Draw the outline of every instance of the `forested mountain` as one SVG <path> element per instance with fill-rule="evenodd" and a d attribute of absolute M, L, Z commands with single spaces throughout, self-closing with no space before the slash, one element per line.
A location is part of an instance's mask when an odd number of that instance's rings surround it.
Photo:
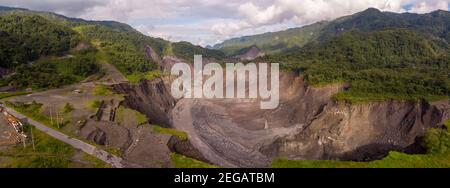
<path fill-rule="evenodd" d="M 350 84 L 349 90 L 336 96 L 342 99 L 367 100 L 383 100 L 387 98 L 404 99 L 436 99 L 450 96 L 449 42 L 450 14 L 445 11 L 437 11 L 424 15 L 406 13 L 400 14 L 381 12 L 375 9 L 368 10 L 330 22 L 322 22 L 303 28 L 242 38 L 246 40 L 231 40 L 231 46 L 224 45 L 220 46 L 229 55 L 235 53 L 245 53 L 252 45 L 245 47 L 243 46 L 257 42 L 256 47 L 273 53 L 257 60 L 282 63 L 283 68 L 300 72 L 305 75 L 309 83 L 315 85 L 343 82 Z M 9 70 L 11 74 L 1 79 L 1 85 L 13 85 L 18 87 L 47 88 L 57 87 L 79 81 L 99 69 L 96 62 L 104 60 L 109 62 L 119 69 L 125 76 L 149 72 L 156 69 L 155 63 L 145 55 L 146 46 L 150 46 L 160 56 L 173 55 L 191 62 L 194 54 L 201 54 L 206 57 L 221 60 L 226 58 L 223 52 L 195 46 L 187 42 L 172 43 L 162 39 L 145 36 L 126 24 L 109 21 L 92 21 L 70 18 L 51 13 L 30 11 L 22 9 L 0 8 L 0 67 Z M 88 48 L 80 50 L 73 50 L 79 43 L 88 43 Z M 69 53 L 73 58 L 60 58 Z M 234 49 L 235 44 L 240 47 Z"/>
<path fill-rule="evenodd" d="M 345 32 L 340 35 L 325 42 L 312 44 L 302 49 L 293 50 L 288 53 L 263 57 L 259 60 L 271 62 L 280 62 L 283 67 L 290 70 L 297 71 L 306 76 L 309 83 L 313 85 L 321 85 L 340 82 L 350 83 L 349 90 L 339 94 L 337 98 L 356 101 L 395 99 L 428 99 L 432 100 L 446 98 L 450 95 L 450 50 L 448 42 L 438 37 L 431 38 L 425 34 L 404 29 L 389 29 L 373 32 L 363 32 L 355 30 Z"/>
<path fill-rule="evenodd" d="M 220 61 L 221 60 L 225 58 L 225 54 L 222 52 L 218 50 L 209 49 L 198 46 L 191 46 L 193 45 L 187 42 L 175 42 L 177 43 L 172 43 L 170 48 L 172 49 L 171 53 L 176 56 L 180 58 L 184 59 L 190 62 L 194 61 L 193 60 L 193 56 L 198 54 L 202 54 L 205 58 L 210 58 L 215 59 Z"/>
<path fill-rule="evenodd" d="M 219 49 L 228 54 L 234 54 L 240 49 L 255 45 L 267 53 L 271 54 L 281 52 L 287 49 L 302 47 L 311 42 L 316 42 L 325 41 L 349 30 L 356 30 L 364 32 L 376 31 L 391 28 L 401 28 L 408 29 L 442 38 L 448 41 L 450 40 L 450 12 L 440 10 L 425 14 L 421 14 L 405 13 L 401 14 L 388 12 L 382 12 L 376 9 L 371 8 L 362 12 L 340 18 L 330 22 L 321 22 L 300 28 L 297 28 L 284 31 L 270 33 L 227 40 L 220 44 L 214 45 L 215 49 Z"/>
<path fill-rule="evenodd" d="M 102 25 L 114 30 L 121 31 L 135 31 L 137 32 L 134 28 L 126 24 L 114 21 L 98 21 L 86 20 L 78 18 L 74 18 L 68 17 L 54 13 L 50 12 L 36 11 L 20 8 L 16 8 L 0 6 L 0 15 L 14 14 L 25 15 L 38 15 L 45 18 L 50 21 L 65 25 L 72 27 L 85 24 Z"/>
<path fill-rule="evenodd" d="M 286 49 L 300 46 L 304 46 L 306 44 L 315 40 L 320 36 L 320 32 L 324 27 L 328 25 L 328 22 L 321 22 L 314 24 L 300 28 L 289 29 L 285 31 L 265 33 L 263 34 L 251 36 L 244 36 L 244 37 L 227 40 L 222 43 L 214 45 L 213 49 L 219 49 L 225 53 L 230 56 L 241 55 L 242 53 L 242 49 L 248 48 L 255 45 L 260 49 L 266 52 L 272 53 L 276 53 Z"/>
<path fill-rule="evenodd" d="M 241 53 L 246 46 L 255 44 L 263 50 L 269 51 L 269 55 L 255 60 L 276 63 L 280 63 L 283 68 L 298 72 L 306 77 L 309 84 L 319 86 L 334 83 L 345 83 L 349 84 L 347 91 L 338 94 L 334 97 L 339 100 L 360 101 L 368 101 L 392 99 L 403 100 L 417 100 L 421 99 L 434 100 L 449 98 L 450 94 L 450 47 L 449 43 L 450 23 L 450 12 L 438 10 L 427 14 L 416 14 L 408 13 L 400 14 L 380 11 L 376 9 L 367 10 L 329 22 L 322 22 L 306 27 L 230 40 L 215 46 L 228 53 Z M 275 45 L 279 47 L 275 51 L 266 45 Z M 278 43 L 278 38 L 283 38 L 285 42 Z M 299 36 L 305 40 L 298 40 Z M 304 33 L 310 33 L 309 37 Z"/>
<path fill-rule="evenodd" d="M 144 73 L 156 69 L 155 62 L 145 56 L 145 47 L 149 46 L 161 56 L 168 55 L 173 55 L 190 62 L 194 54 L 199 54 L 219 60 L 225 57 L 222 51 L 206 49 L 185 42 L 173 43 L 157 38 L 150 37 L 142 34 L 130 26 L 122 23 L 111 21 L 91 21 L 75 18 L 71 18 L 52 13 L 5 7 L 0 7 L 0 68 L 9 69 L 11 73 L 18 67 L 16 71 L 23 73 L 37 71 L 42 73 L 55 71 L 57 66 L 47 64 L 56 64 L 54 58 L 46 58 L 46 62 L 38 60 L 43 57 L 58 57 L 69 54 L 82 59 L 88 58 L 88 67 L 95 62 L 95 58 L 101 57 L 110 62 L 125 75 Z M 52 76 L 43 76 L 38 83 L 27 81 L 25 77 L 17 78 L 13 85 L 20 87 L 56 87 L 79 80 L 75 78 L 86 74 L 82 73 L 78 75 L 66 75 L 60 79 Z M 88 53 L 70 52 L 81 42 L 87 43 L 94 47 L 87 49 Z M 2 85 L 11 84 L 12 76 L 1 80 Z M 51 85 L 44 84 L 50 80 L 61 80 Z M 65 61 L 62 63 L 69 63 L 72 61 Z M 31 65 L 32 61 L 38 61 Z M 69 65 L 65 67 L 74 67 Z"/>
<path fill-rule="evenodd" d="M 133 74 L 139 72 L 145 72 L 150 71 L 156 68 L 155 63 L 150 59 L 145 56 L 145 48 L 148 44 L 157 53 L 161 56 L 172 55 L 192 63 L 194 55 L 199 54 L 207 58 L 212 58 L 220 60 L 226 57 L 221 51 L 208 49 L 193 45 L 187 42 L 179 42 L 173 43 L 157 38 L 148 37 L 136 31 L 121 31 L 113 29 L 103 25 L 82 25 L 75 27 L 75 30 L 79 31 L 82 35 L 91 40 L 99 43 L 99 47 L 105 52 L 106 52 L 110 62 L 117 67 L 120 71 L 126 75 Z"/>
<path fill-rule="evenodd" d="M 0 16 L 0 67 L 9 68 L 34 60 L 42 56 L 55 55 L 62 55 L 77 44 L 80 40 L 80 38 L 73 30 L 68 27 L 54 23 L 40 16 L 34 15 L 20 15 L 13 14 Z"/>
<path fill-rule="evenodd" d="M 388 12 L 382 12 L 374 8 L 370 8 L 365 11 L 349 16 L 341 18 L 329 23 L 328 26 L 321 31 L 322 33 L 319 39 L 322 41 L 329 39 L 346 31 L 351 30 L 356 30 L 364 32 L 378 31 L 379 30 L 394 28 L 400 28 L 407 29 L 445 39 L 449 42 L 450 40 L 450 12 L 439 10 L 426 14 L 421 14 L 405 13 L 401 14 Z"/>

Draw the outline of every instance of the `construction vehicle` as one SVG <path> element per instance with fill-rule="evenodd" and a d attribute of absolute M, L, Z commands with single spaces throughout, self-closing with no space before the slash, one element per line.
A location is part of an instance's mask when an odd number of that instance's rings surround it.
<path fill-rule="evenodd" d="M 7 146 L 16 145 L 22 142 L 22 138 L 20 138 L 20 136 L 15 132 L 4 131 L 3 134 L 5 135 L 1 136 L 7 139 L 6 141 L 2 141 L 0 142 L 0 146 Z"/>
<path fill-rule="evenodd" d="M 23 128 L 23 124 L 14 116 L 12 114 L 8 113 L 4 107 L 0 106 L 0 112 L 2 112 L 4 116 L 5 121 L 11 126 L 13 127 L 17 134 L 18 134 L 24 138 L 27 138 L 27 136 L 24 132 Z"/>

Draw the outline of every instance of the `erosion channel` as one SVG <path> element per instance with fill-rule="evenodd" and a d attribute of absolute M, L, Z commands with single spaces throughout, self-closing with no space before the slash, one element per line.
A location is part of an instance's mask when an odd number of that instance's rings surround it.
<path fill-rule="evenodd" d="M 267 167 L 274 158 L 279 157 L 300 160 L 325 160 L 332 159 L 359 161 L 366 161 L 379 159 L 387 155 L 389 151 L 400 151 L 408 153 L 422 153 L 424 149 L 421 145 L 421 139 L 427 129 L 438 125 L 441 121 L 450 117 L 450 105 L 448 101 L 428 103 L 424 101 L 415 102 L 390 101 L 355 104 L 332 100 L 332 95 L 346 89 L 346 85 L 338 84 L 317 88 L 309 86 L 301 75 L 282 72 L 280 76 L 280 104 L 278 108 L 273 110 L 261 110 L 259 101 L 254 99 L 186 99 L 176 100 L 170 95 L 170 78 L 158 78 L 151 81 L 142 81 L 138 84 L 132 84 L 124 83 L 112 86 L 116 92 L 126 94 L 123 105 L 136 110 L 148 116 L 150 123 L 185 131 L 189 136 L 189 142 L 184 144 L 177 152 L 208 162 L 225 167 Z"/>

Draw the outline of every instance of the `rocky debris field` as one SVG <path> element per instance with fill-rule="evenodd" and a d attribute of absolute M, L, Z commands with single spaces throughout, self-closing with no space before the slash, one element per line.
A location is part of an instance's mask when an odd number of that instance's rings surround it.
<path fill-rule="evenodd" d="M 280 77 L 281 102 L 279 108 L 272 110 L 259 110 L 259 100 L 237 99 L 212 100 L 200 99 L 182 99 L 178 101 L 171 99 L 169 91 L 169 79 L 159 79 L 143 82 L 132 87 L 116 86 L 117 91 L 130 93 L 125 99 L 124 103 L 134 109 L 146 114 L 151 121 L 158 122 L 163 126 L 170 127 L 187 132 L 191 143 L 208 162 L 227 167 L 266 167 L 275 157 L 283 157 L 291 159 L 312 159 L 319 160 L 334 159 L 364 161 L 378 159 L 386 156 L 388 152 L 393 150 L 411 153 L 419 153 L 424 151 L 419 143 L 427 128 L 435 127 L 443 120 L 449 117 L 450 105 L 448 101 L 432 103 L 422 102 L 401 102 L 391 101 L 362 104 L 352 104 L 332 101 L 332 95 L 345 89 L 345 85 L 337 84 L 319 88 L 310 87 L 305 82 L 304 78 L 290 73 L 282 73 Z"/>

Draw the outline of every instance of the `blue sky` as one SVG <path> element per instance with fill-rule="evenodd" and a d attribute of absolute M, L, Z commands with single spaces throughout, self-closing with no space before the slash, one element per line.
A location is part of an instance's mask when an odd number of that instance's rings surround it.
<path fill-rule="evenodd" d="M 297 27 L 323 20 L 330 20 L 364 10 L 370 7 L 378 8 L 384 11 L 426 13 L 438 9 L 449 10 L 450 0 L 250 0 L 246 1 L 242 0 L 0 0 L 0 5 L 27 8 L 35 10 L 50 11 L 73 17 L 78 17 L 91 20 L 113 20 L 128 23 L 143 33 L 155 37 L 159 37 L 173 41 L 187 41 L 204 46 L 210 44 L 214 44 L 230 38 L 267 32 L 283 30 L 293 27 Z"/>

